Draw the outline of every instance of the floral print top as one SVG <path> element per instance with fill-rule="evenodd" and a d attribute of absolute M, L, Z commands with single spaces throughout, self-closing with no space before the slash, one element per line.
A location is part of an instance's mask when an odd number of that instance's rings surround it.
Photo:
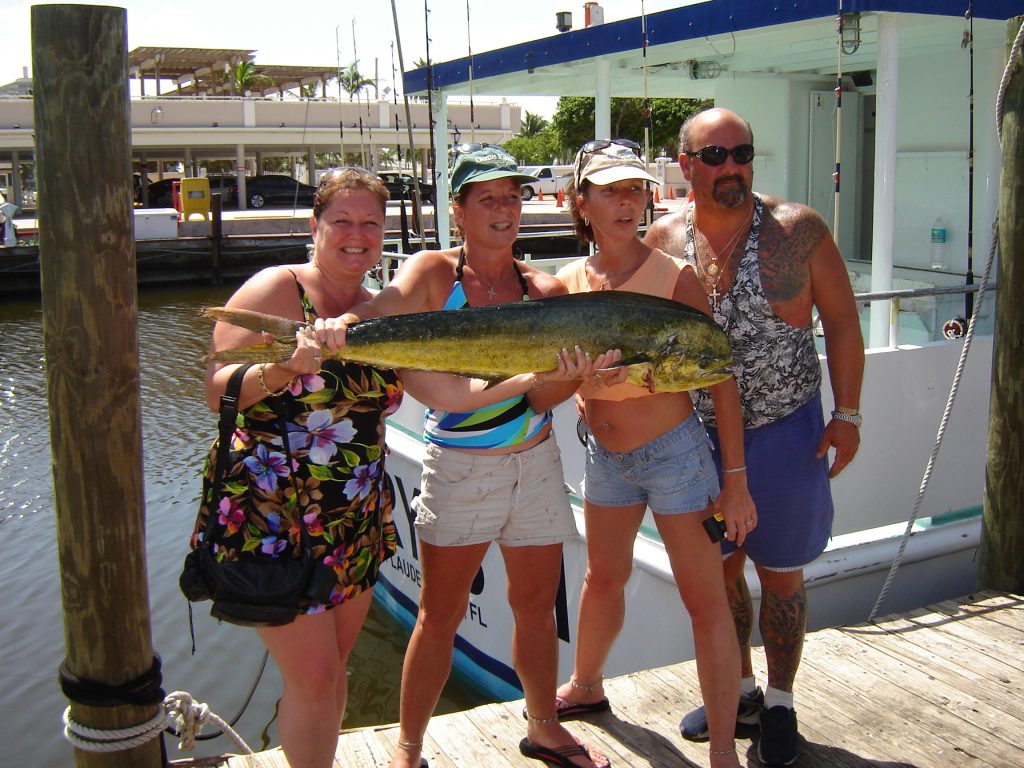
<path fill-rule="evenodd" d="M 301 557 L 299 514 L 303 516 L 312 540 L 314 556 L 333 569 L 338 579 L 327 604 L 307 604 L 306 612 L 315 613 L 352 598 L 375 584 L 380 564 L 396 552 L 396 533 L 392 517 L 392 490 L 385 472 L 385 417 L 398 409 L 404 393 L 396 372 L 327 358 L 318 374 L 295 378 L 289 390 L 278 396 L 286 412 L 286 428 L 294 465 L 289 468 L 278 427 L 279 419 L 266 398 L 239 413 L 223 483 L 218 490 L 213 487 L 218 441 L 213 444 L 205 462 L 201 504 L 193 535 L 193 545 L 200 539 L 209 514 L 216 514 L 224 530 L 217 547 L 218 554 L 231 559 L 247 557 L 263 558 Z M 318 316 L 309 298 L 296 278 L 305 319 L 310 323 Z"/>

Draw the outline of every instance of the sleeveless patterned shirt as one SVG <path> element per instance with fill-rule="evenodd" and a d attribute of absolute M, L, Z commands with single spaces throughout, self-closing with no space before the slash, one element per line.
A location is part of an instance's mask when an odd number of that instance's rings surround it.
<path fill-rule="evenodd" d="M 810 327 L 798 328 L 787 323 L 775 313 L 764 291 L 760 275 L 759 240 L 765 205 L 755 193 L 753 220 L 734 282 L 713 311 L 715 321 L 726 331 L 733 351 L 733 368 L 739 389 L 745 428 L 759 427 L 787 416 L 813 397 L 821 387 L 821 368 Z M 713 403 L 706 389 L 691 392 L 696 408 L 706 423 L 716 425 Z M 696 266 L 692 205 L 686 215 L 683 261 Z"/>

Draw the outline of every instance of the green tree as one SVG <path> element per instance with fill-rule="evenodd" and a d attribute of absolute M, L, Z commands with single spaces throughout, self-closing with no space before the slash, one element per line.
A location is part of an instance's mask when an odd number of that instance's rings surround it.
<path fill-rule="evenodd" d="M 520 165 L 546 165 L 556 163 L 564 153 L 560 146 L 558 138 L 553 129 L 549 126 L 532 135 L 528 136 L 522 134 L 507 141 L 504 146 L 506 150 L 516 158 Z"/>
<path fill-rule="evenodd" d="M 549 122 L 542 116 L 526 111 L 521 123 L 520 137 L 532 137 L 549 127 Z"/>
<path fill-rule="evenodd" d="M 301 85 L 300 84 L 299 93 L 300 98 L 305 99 L 314 99 L 318 97 L 319 93 L 319 82 L 310 83 Z"/>
<path fill-rule="evenodd" d="M 711 100 L 658 98 L 651 100 L 651 132 L 650 139 L 652 157 L 661 154 L 674 157 L 678 155 L 678 131 L 684 120 L 693 114 L 712 105 Z M 591 97 L 561 97 L 551 124 L 561 149 L 573 155 L 580 145 L 594 137 L 595 100 Z M 611 103 L 611 137 L 626 137 L 643 144 L 643 100 L 639 98 L 612 98 Z"/>
<path fill-rule="evenodd" d="M 240 61 L 225 75 L 232 93 L 243 94 L 248 91 L 257 90 L 263 87 L 273 85 L 273 80 L 268 76 L 257 71 L 254 61 Z"/>
<path fill-rule="evenodd" d="M 359 72 L 358 65 L 358 60 L 354 60 L 339 76 L 339 82 L 343 90 L 348 93 L 351 101 L 364 87 L 375 84 L 373 80 L 365 77 Z"/>

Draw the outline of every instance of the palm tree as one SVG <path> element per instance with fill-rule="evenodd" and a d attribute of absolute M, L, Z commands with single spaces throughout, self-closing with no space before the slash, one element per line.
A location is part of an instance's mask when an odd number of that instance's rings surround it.
<path fill-rule="evenodd" d="M 233 69 L 229 71 L 226 75 L 232 93 L 245 93 L 261 86 L 274 84 L 269 76 L 257 72 L 255 63 L 251 61 L 239 61 Z"/>
<path fill-rule="evenodd" d="M 546 119 L 539 115 L 526 111 L 521 123 L 520 137 L 533 137 L 548 127 L 549 123 Z"/>
<path fill-rule="evenodd" d="M 299 96 L 303 99 L 314 99 L 318 97 L 319 83 L 317 82 L 301 85 L 299 89 Z"/>
<path fill-rule="evenodd" d="M 365 78 L 358 70 L 358 60 L 351 62 L 349 67 L 340 74 L 339 79 L 340 86 L 350 95 L 350 102 L 364 87 L 375 84 L 373 80 L 369 78 Z"/>

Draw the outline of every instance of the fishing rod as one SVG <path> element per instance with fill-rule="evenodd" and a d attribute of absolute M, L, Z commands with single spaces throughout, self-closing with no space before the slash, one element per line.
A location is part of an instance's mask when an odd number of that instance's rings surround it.
<path fill-rule="evenodd" d="M 414 210 L 415 221 L 422 222 L 420 203 L 421 197 L 419 178 L 416 172 L 415 148 L 412 130 L 411 112 L 407 93 L 403 86 L 403 98 L 406 121 L 406 126 L 409 149 L 413 156 L 412 161 L 412 175 L 416 194 L 413 202 Z M 404 58 L 401 43 L 397 10 L 395 0 L 391 0 L 395 38 L 395 42 L 399 56 L 399 69 L 404 72 Z M 421 247 L 425 251 L 427 246 L 425 233 L 421 224 L 419 231 Z M 404 203 L 402 210 L 404 214 Z M 435 200 L 435 205 L 439 202 Z"/>
<path fill-rule="evenodd" d="M 642 62 L 643 95 L 642 116 L 644 147 L 644 156 L 643 161 L 646 169 L 650 156 L 651 109 L 648 96 L 647 35 L 646 15 L 644 5 L 644 0 L 641 0 Z M 647 227 L 651 226 L 653 218 L 653 203 L 645 206 L 645 223 Z"/>
<path fill-rule="evenodd" d="M 467 45 L 468 59 L 468 73 L 469 77 L 468 81 L 470 114 L 470 141 L 475 143 L 475 127 L 476 123 L 473 93 L 473 59 L 471 43 L 470 24 L 470 5 L 469 0 L 466 0 Z"/>
<path fill-rule="evenodd" d="M 427 71 L 426 76 L 428 113 L 429 149 L 429 163 L 431 171 L 431 177 L 436 187 L 438 178 L 436 160 L 436 150 L 434 136 L 433 87 L 432 62 L 430 55 L 429 12 L 427 0 L 424 0 L 424 27 Z"/>
<path fill-rule="evenodd" d="M 961 46 L 968 48 L 969 70 L 969 93 L 968 98 L 969 108 L 968 179 L 966 285 L 970 286 L 974 284 L 973 263 L 973 219 L 974 197 L 974 156 L 975 152 L 974 127 L 974 109 L 975 105 L 974 90 L 974 51 L 973 28 L 973 0 L 968 0 L 968 9 L 965 16 L 967 25 Z M 973 313 L 974 295 L 971 291 L 965 294 L 965 317 L 971 317 Z"/>
<path fill-rule="evenodd" d="M 835 90 L 836 116 L 836 133 L 833 180 L 834 184 L 833 238 L 838 247 L 840 235 L 840 206 L 841 160 L 842 118 L 842 59 L 845 44 L 843 37 L 844 25 L 842 0 L 838 0 L 837 19 L 837 70 Z"/>

